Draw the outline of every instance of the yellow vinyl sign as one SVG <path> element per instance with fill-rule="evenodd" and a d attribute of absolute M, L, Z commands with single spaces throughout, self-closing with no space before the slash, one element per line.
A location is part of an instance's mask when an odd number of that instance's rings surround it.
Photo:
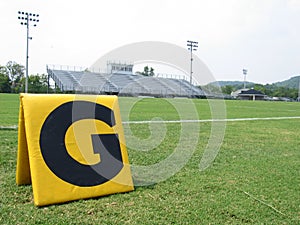
<path fill-rule="evenodd" d="M 80 199 L 96 197 L 110 194 L 130 191 L 134 189 L 131 174 L 120 115 L 118 100 L 116 96 L 67 95 L 21 94 L 20 99 L 18 150 L 16 181 L 18 185 L 32 183 L 35 206 L 40 206 L 70 201 Z"/>

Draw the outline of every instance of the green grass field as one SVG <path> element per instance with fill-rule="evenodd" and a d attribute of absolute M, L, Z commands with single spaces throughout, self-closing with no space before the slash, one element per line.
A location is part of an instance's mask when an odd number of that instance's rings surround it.
<path fill-rule="evenodd" d="M 34 206 L 31 186 L 17 186 L 15 182 L 15 174 L 17 150 L 17 130 L 0 129 L 0 224 L 300 224 L 300 119 L 283 119 L 281 120 L 235 121 L 227 122 L 225 136 L 220 151 L 212 165 L 205 171 L 199 172 L 199 163 L 211 133 L 211 122 L 200 123 L 199 141 L 194 153 L 186 165 L 177 173 L 165 181 L 149 186 L 136 187 L 135 191 L 129 193 L 112 195 L 93 199 L 75 201 L 69 203 L 38 208 Z M 300 103 L 274 102 L 226 101 L 227 118 L 300 117 Z M 121 115 L 129 115 L 129 120 L 136 121 L 150 120 L 156 116 L 164 120 L 178 120 L 179 116 L 172 105 L 173 101 L 189 101 L 182 99 L 140 99 L 130 111 L 125 106 L 137 99 L 127 98 L 120 98 Z M 150 165 L 167 157 L 178 143 L 179 139 L 181 126 L 173 123 L 166 125 L 166 133 L 162 142 L 150 151 L 141 152 L 128 146 L 129 160 L 134 165 Z M 0 94 L 0 127 L 17 125 L 18 121 L 19 99 L 18 95 L 6 94 Z M 124 124 L 125 135 L 129 128 L 136 137 L 145 140 L 150 137 L 153 131 L 147 124 Z M 208 100 L 194 100 L 200 119 L 210 119 L 210 114 Z"/>

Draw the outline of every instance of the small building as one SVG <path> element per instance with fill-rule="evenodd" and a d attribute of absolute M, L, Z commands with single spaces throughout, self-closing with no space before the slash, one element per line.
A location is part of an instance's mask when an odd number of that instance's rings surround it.
<path fill-rule="evenodd" d="M 259 100 L 265 100 L 266 95 L 263 93 L 254 89 L 248 89 L 250 90 L 241 91 L 238 95 L 238 99 L 243 100 L 254 100 L 252 101 Z"/>
<path fill-rule="evenodd" d="M 231 95 L 234 99 L 237 99 L 239 94 L 243 91 L 247 91 L 250 89 L 246 88 L 244 89 L 240 89 L 232 92 Z"/>
<path fill-rule="evenodd" d="M 132 75 L 133 73 L 133 63 L 125 63 L 110 61 L 108 61 L 107 64 L 107 73 L 110 74 L 123 74 Z"/>

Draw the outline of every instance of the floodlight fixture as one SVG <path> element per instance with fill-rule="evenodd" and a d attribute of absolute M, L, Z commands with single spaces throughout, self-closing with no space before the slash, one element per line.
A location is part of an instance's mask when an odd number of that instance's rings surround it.
<path fill-rule="evenodd" d="M 26 69 L 25 88 L 25 93 L 28 93 L 28 64 L 29 54 L 28 56 L 29 50 L 29 40 L 32 40 L 32 37 L 29 36 L 29 27 L 32 26 L 36 27 L 38 22 L 39 22 L 39 18 L 38 20 L 39 14 L 31 13 L 22 11 L 18 11 L 19 17 L 18 15 L 18 19 L 22 22 L 20 22 L 21 25 L 25 25 L 27 29 L 26 44 Z M 25 14 L 25 18 L 24 16 Z"/>

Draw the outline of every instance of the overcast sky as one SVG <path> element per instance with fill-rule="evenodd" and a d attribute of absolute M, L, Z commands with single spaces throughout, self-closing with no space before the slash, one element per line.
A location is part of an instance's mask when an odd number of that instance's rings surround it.
<path fill-rule="evenodd" d="M 72 0 L 0 0 L 0 25 L 1 29 L 0 54 L 0 65 L 4 65 L 10 60 L 25 65 L 26 43 L 26 27 L 20 25 L 20 21 L 17 19 L 19 10 L 40 14 L 40 21 L 37 27 L 30 27 L 31 37 L 29 52 L 29 74 L 46 73 L 46 64 L 53 64 L 89 67 L 99 58 L 106 53 L 118 47 L 136 42 L 147 41 L 157 41 L 168 42 L 186 48 L 186 40 L 199 41 L 199 48 L 195 54 L 208 66 L 217 80 L 243 80 L 242 68 L 248 69 L 247 80 L 260 83 L 271 83 L 287 79 L 300 74 L 300 0 L 186 0 L 182 1 L 170 0 L 153 0 L 149 1 L 137 0 L 111 0 L 107 1 L 95 0 L 76 1 Z"/>

